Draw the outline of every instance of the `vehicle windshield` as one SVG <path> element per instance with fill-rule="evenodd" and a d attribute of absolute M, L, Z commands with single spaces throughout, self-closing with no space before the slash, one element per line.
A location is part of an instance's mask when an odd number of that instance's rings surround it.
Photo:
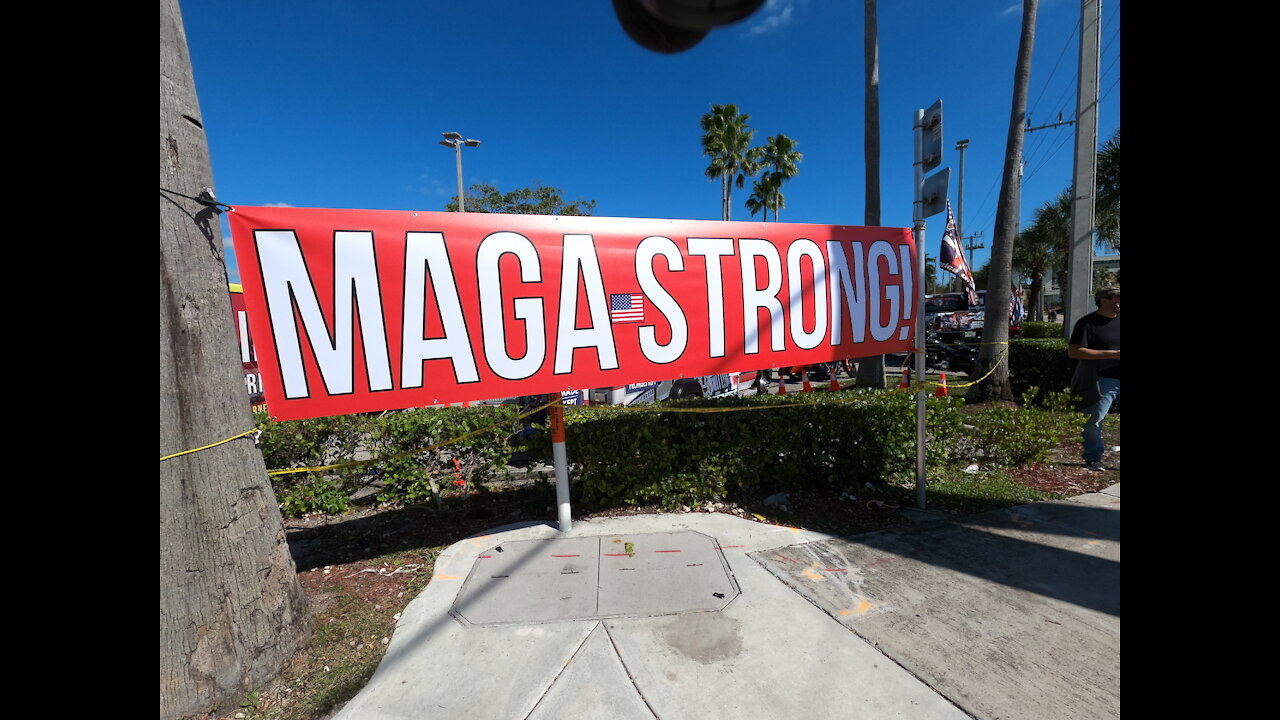
<path fill-rule="evenodd" d="M 931 314 L 955 312 L 967 309 L 967 304 L 959 293 L 953 294 L 940 295 L 932 297 L 927 297 L 925 307 L 927 313 Z"/>

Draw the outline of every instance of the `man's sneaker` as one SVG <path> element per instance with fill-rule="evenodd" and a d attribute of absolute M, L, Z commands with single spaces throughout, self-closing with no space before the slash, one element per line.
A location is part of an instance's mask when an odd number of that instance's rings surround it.
<path fill-rule="evenodd" d="M 1104 472 L 1106 469 L 1100 461 L 1092 461 L 1085 464 L 1085 469 L 1096 472 Z"/>

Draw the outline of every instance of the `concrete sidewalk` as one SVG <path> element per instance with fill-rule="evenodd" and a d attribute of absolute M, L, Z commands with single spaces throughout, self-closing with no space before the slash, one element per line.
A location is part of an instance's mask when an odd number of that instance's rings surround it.
<path fill-rule="evenodd" d="M 432 583 L 405 610 L 382 663 L 365 688 L 335 716 L 342 719 L 421 718 L 664 718 L 1106 718 L 1119 716 L 1119 485 L 1101 493 L 845 538 L 748 521 L 730 515 L 697 513 L 630 516 L 575 522 L 570 534 L 546 525 L 504 528 L 454 544 L 438 558 Z"/>

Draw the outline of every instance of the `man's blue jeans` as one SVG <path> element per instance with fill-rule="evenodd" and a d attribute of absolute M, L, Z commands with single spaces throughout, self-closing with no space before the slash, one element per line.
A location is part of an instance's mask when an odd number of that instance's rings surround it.
<path fill-rule="evenodd" d="M 1099 377 L 1098 382 L 1101 397 L 1096 404 L 1085 410 L 1090 416 L 1083 429 L 1083 448 L 1082 457 L 1086 463 L 1101 462 L 1103 455 L 1102 424 L 1112 405 L 1120 396 L 1120 379 Z"/>

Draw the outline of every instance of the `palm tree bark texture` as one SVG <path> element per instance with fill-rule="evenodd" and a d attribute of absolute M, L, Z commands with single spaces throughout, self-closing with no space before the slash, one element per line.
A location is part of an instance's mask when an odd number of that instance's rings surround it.
<path fill-rule="evenodd" d="M 160 718 L 197 715 L 232 703 L 277 675 L 310 639 L 310 618 L 261 453 L 249 437 L 160 461 Z M 234 329 L 219 223 L 214 209 L 191 199 L 213 185 L 208 149 L 195 90 L 185 33 L 177 0 L 160 1 L 160 457 L 204 446 L 253 428 Z"/>
<path fill-rule="evenodd" d="M 1013 249 L 1018 230 L 1020 199 L 1020 181 L 1018 173 L 1023 147 L 1026 108 L 1034 40 L 1038 0 L 1024 0 L 1023 18 L 1014 79 L 1013 96 L 1002 181 L 994 233 L 986 300 L 986 315 L 976 375 L 983 380 L 971 387 L 965 398 L 971 402 L 1010 401 L 1014 399 L 1009 380 L 1008 355 L 1008 324 L 1007 315 L 1010 302 Z"/>

